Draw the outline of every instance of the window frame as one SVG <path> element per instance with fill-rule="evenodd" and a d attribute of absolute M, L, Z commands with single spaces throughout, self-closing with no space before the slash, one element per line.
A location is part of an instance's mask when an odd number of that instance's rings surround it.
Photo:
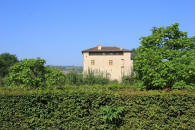
<path fill-rule="evenodd" d="M 95 60 L 91 60 L 91 65 L 95 65 Z"/>
<path fill-rule="evenodd" d="M 113 60 L 109 60 L 109 66 L 112 66 L 113 64 Z"/>

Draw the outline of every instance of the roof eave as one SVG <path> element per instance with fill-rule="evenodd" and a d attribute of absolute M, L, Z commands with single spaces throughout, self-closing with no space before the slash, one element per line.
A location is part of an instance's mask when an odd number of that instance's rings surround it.
<path fill-rule="evenodd" d="M 85 50 L 83 51 L 82 52 L 82 53 L 89 52 L 133 52 L 131 50 L 127 50 L 119 51 L 89 51 Z"/>

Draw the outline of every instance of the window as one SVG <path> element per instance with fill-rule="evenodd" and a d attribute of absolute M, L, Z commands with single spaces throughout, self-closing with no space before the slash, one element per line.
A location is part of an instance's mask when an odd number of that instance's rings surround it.
<path fill-rule="evenodd" d="M 91 65 L 95 65 L 95 61 L 93 60 L 91 60 Z"/>
<path fill-rule="evenodd" d="M 113 54 L 115 55 L 123 55 L 123 52 L 117 52 L 115 53 Z"/>
<path fill-rule="evenodd" d="M 102 55 L 102 52 L 89 52 L 90 57 L 91 56 Z"/>
<path fill-rule="evenodd" d="M 109 65 L 113 65 L 113 61 L 111 60 L 109 60 Z"/>

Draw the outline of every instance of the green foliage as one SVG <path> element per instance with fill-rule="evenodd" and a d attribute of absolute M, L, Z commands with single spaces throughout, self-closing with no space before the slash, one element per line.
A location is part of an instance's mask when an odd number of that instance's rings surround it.
<path fill-rule="evenodd" d="M 190 94 L 181 94 L 173 94 L 175 93 L 167 94 L 160 93 L 156 94 L 149 94 L 149 91 L 145 94 L 127 95 L 124 94 L 120 95 L 100 93 L 81 93 L 83 92 L 72 93 L 62 92 L 64 93 L 28 94 L 23 94 L 19 93 L 16 95 L 0 95 L 0 123 L 1 129 L 117 129 L 115 128 L 122 129 L 194 129 L 195 119 L 194 121 L 195 113 L 195 96 Z"/>
<path fill-rule="evenodd" d="M 103 76 L 103 74 L 99 73 L 101 74 L 96 74 L 92 71 L 90 71 L 86 74 L 84 76 L 82 75 L 84 74 L 78 73 L 78 71 L 77 71 L 73 69 L 74 70 L 72 70 L 67 74 L 66 75 L 66 83 L 72 85 L 81 85 L 85 84 L 90 85 L 98 84 L 102 85 L 107 84 L 109 83 L 109 79 Z"/>
<path fill-rule="evenodd" d="M 182 82 L 183 84 L 190 85 L 194 86 L 195 82 L 195 45 L 194 38 L 188 38 L 187 33 L 179 30 L 179 24 L 177 23 L 171 26 L 165 27 L 159 27 L 161 28 L 154 27 L 152 30 L 152 35 L 145 37 L 141 37 L 141 46 L 137 49 L 134 64 L 134 70 L 135 68 L 137 78 L 143 82 L 147 89 L 153 89 L 174 88 L 182 88 L 185 86 L 181 85 L 177 86 L 178 82 Z"/>
<path fill-rule="evenodd" d="M 124 89 L 126 86 L 120 83 L 116 82 L 112 82 L 106 85 L 106 87 L 110 90 L 117 90 Z"/>
<path fill-rule="evenodd" d="M 60 70 L 49 67 L 45 67 L 44 64 L 45 64 L 45 60 L 38 58 L 36 59 L 26 59 L 22 61 L 17 63 L 10 68 L 10 72 L 6 80 L 8 86 L 14 87 L 18 86 L 24 88 L 34 88 L 47 87 L 60 86 L 64 86 L 65 84 L 70 85 L 79 85 L 88 84 L 90 85 L 95 84 L 99 84 L 103 85 L 108 83 L 110 79 L 106 78 L 105 78 L 101 75 L 95 75 L 95 74 L 91 72 L 84 76 L 76 70 L 72 69 L 69 73 L 65 74 L 61 71 Z M 0 79 L 0 83 L 4 81 Z"/>
<path fill-rule="evenodd" d="M 188 84 L 188 85 L 183 81 L 178 81 L 180 82 L 176 82 L 173 86 L 173 89 L 187 89 L 191 90 L 195 89 L 195 84 Z"/>
<path fill-rule="evenodd" d="M 14 87 L 15 86 L 19 86 L 25 88 L 34 88 L 43 87 L 45 84 L 45 75 L 46 71 L 44 66 L 45 62 L 46 61 L 39 58 L 36 59 L 26 59 L 22 61 L 17 63 L 10 68 L 10 72 L 7 78 L 7 82 L 8 86 Z"/>
<path fill-rule="evenodd" d="M 82 85 L 84 81 L 83 80 L 83 75 L 74 69 L 72 70 L 67 74 L 66 75 L 66 83 L 72 85 Z"/>
<path fill-rule="evenodd" d="M 52 87 L 55 86 L 64 86 L 66 81 L 66 79 L 65 74 L 61 71 L 57 69 L 46 68 L 46 72 L 45 76 L 46 80 L 46 86 Z"/>
<path fill-rule="evenodd" d="M 10 67 L 16 63 L 18 62 L 18 60 L 16 56 L 14 55 L 12 55 L 8 53 L 4 53 L 0 54 L 0 86 L 5 86 L 5 77 L 8 75 Z"/>
<path fill-rule="evenodd" d="M 103 84 L 108 84 L 109 82 L 109 80 L 107 76 L 104 76 L 104 74 L 100 72 L 96 72 L 96 73 L 91 70 L 90 71 L 89 69 L 87 74 L 85 74 L 84 79 L 84 83 L 89 85 L 98 84 L 105 85 Z"/>
<path fill-rule="evenodd" d="M 137 51 L 136 50 L 134 47 L 131 51 L 131 60 L 133 60 L 134 62 L 136 55 Z"/>
<path fill-rule="evenodd" d="M 5 86 L 5 79 L 1 77 L 0 78 L 0 87 L 3 86 Z"/>
<path fill-rule="evenodd" d="M 131 75 L 127 75 L 122 77 L 122 83 L 127 84 L 134 84 L 136 80 L 136 76 L 134 72 L 132 72 Z"/>
<path fill-rule="evenodd" d="M 116 107 L 104 106 L 100 108 L 103 110 L 103 119 L 105 123 L 109 123 L 114 124 L 118 126 L 122 123 L 122 118 L 124 111 L 125 108 L 123 107 Z"/>
<path fill-rule="evenodd" d="M 139 80 L 135 74 L 135 73 L 134 71 L 131 75 L 127 76 L 123 76 L 122 79 L 122 84 L 124 84 L 124 85 L 129 87 L 130 88 L 135 91 L 138 90 L 146 90 L 146 88 L 144 84 L 143 85 L 143 81 Z"/>
<path fill-rule="evenodd" d="M 6 77 L 4 76 L 8 75 L 9 72 L 9 68 L 13 65 L 18 62 L 18 60 L 16 56 L 14 55 L 12 55 L 8 53 L 3 53 L 1 54 L 0 55 L 0 77 Z"/>
<path fill-rule="evenodd" d="M 36 59 L 26 59 L 22 61 L 17 63 L 10 68 L 10 72 L 7 78 L 7 85 L 13 87 L 14 87 L 18 86 L 24 88 L 37 88 L 46 87 L 61 86 L 65 85 L 66 79 L 66 77 L 63 72 L 57 69 L 55 69 L 47 67 L 44 66 L 45 62 L 45 60 L 38 58 Z"/>

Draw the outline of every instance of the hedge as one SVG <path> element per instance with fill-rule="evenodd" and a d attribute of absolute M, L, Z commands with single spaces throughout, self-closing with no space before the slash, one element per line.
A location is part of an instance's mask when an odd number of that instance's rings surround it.
<path fill-rule="evenodd" d="M 60 94 L 37 94 L 15 95 L 0 95 L 0 128 L 3 129 L 194 129 L 195 123 L 195 96 L 186 94 L 163 94 L 151 95 L 147 94 L 143 95 L 123 95 L 103 94 L 75 93 L 62 93 Z"/>

